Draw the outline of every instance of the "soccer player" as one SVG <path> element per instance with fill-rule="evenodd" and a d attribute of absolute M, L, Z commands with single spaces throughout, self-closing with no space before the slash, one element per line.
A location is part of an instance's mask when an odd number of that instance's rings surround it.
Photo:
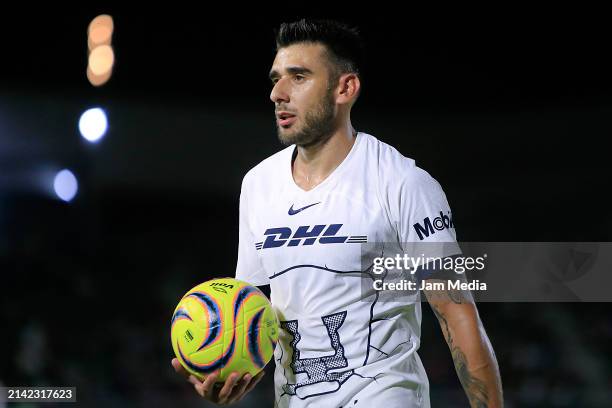
<path fill-rule="evenodd" d="M 366 242 L 390 243 L 401 251 L 406 242 L 456 242 L 451 212 L 441 186 L 425 171 L 392 147 L 365 133 L 356 131 L 351 124 L 351 109 L 360 94 L 361 42 L 357 31 L 338 22 L 302 20 L 281 25 L 277 35 L 277 52 L 270 73 L 279 140 L 287 147 L 258 164 L 245 175 L 241 188 L 239 243 L 236 278 L 258 285 L 270 285 L 271 301 L 281 321 L 281 333 L 275 353 L 275 405 L 279 407 L 429 407 L 429 383 L 419 356 L 421 311 L 420 291 L 408 302 L 385 302 L 363 288 L 363 280 L 372 277 L 366 266 L 370 261 L 359 245 Z M 457 373 L 472 407 L 499 407 L 503 405 L 500 375 L 495 356 L 470 293 L 457 290 L 437 291 L 424 290 L 425 294 L 439 321 L 453 358 Z M 261 379 L 232 373 L 222 387 L 215 388 L 216 372 L 201 382 L 186 373 L 175 358 L 172 365 L 193 383 L 198 393 L 209 400 L 223 404 L 240 400 Z M 396 77 L 390 72 L 389 81 Z"/>

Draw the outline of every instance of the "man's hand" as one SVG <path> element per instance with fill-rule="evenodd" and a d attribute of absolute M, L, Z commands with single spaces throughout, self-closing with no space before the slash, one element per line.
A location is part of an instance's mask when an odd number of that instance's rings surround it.
<path fill-rule="evenodd" d="M 251 391 L 264 375 L 264 370 L 253 377 L 247 372 L 241 380 L 239 372 L 232 372 L 227 378 L 224 384 L 216 383 L 219 373 L 218 371 L 213 372 L 202 381 L 189 373 L 180 363 L 177 358 L 173 358 L 171 363 L 175 371 L 181 375 L 192 384 L 199 395 L 207 400 L 220 405 L 235 403 L 243 398 L 247 393 Z"/>

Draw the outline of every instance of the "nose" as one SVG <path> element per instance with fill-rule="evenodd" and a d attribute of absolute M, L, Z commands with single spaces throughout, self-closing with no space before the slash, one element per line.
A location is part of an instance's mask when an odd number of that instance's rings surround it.
<path fill-rule="evenodd" d="M 282 102 L 287 103 L 289 102 L 289 96 L 285 88 L 285 82 L 281 77 L 276 83 L 271 91 L 270 98 L 273 103 L 278 104 Z"/>

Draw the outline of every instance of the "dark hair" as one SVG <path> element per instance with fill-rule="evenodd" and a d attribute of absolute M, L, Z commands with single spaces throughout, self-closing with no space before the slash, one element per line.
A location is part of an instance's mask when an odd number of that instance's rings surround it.
<path fill-rule="evenodd" d="M 312 20 L 302 19 L 298 21 L 287 23 L 282 23 L 276 34 L 276 50 L 298 43 L 318 43 L 322 44 L 326 47 L 329 59 L 335 67 L 334 74 L 338 76 L 344 73 L 355 73 L 362 76 L 362 65 L 364 58 L 364 46 L 358 30 L 338 21 L 326 20 Z"/>

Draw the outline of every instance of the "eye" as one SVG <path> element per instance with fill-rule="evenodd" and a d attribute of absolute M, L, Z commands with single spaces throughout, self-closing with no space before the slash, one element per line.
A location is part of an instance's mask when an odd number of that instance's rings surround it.
<path fill-rule="evenodd" d="M 305 81 L 305 76 L 298 74 L 294 76 L 294 80 L 297 82 L 303 82 L 304 79 Z"/>

